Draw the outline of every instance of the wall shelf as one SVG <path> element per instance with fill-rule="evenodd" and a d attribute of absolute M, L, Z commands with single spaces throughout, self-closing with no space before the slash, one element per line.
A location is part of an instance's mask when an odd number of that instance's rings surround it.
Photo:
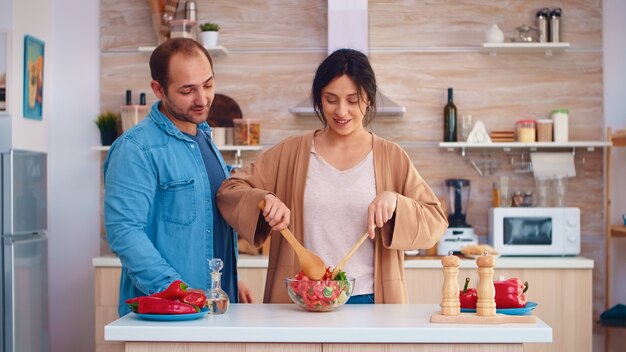
<path fill-rule="evenodd" d="M 222 55 L 227 55 L 228 51 L 225 47 L 221 46 L 215 46 L 213 47 L 205 47 L 210 54 L 215 56 Z M 157 47 L 153 46 L 141 46 L 136 49 L 140 52 L 151 52 Z"/>
<path fill-rule="evenodd" d="M 575 148 L 585 148 L 589 151 L 593 151 L 596 148 L 603 148 L 611 146 L 613 143 L 606 141 L 573 141 L 569 142 L 560 143 L 552 142 L 536 142 L 532 143 L 512 142 L 473 143 L 459 142 L 439 142 L 439 148 L 445 148 L 449 151 L 454 151 L 458 149 L 461 151 L 461 155 L 465 157 L 466 150 L 471 149 L 500 149 L 505 152 L 509 152 L 514 149 L 527 149 L 532 152 L 536 151 L 539 149 L 571 149 L 574 154 L 575 152 Z"/>
<path fill-rule="evenodd" d="M 259 145 L 220 145 L 222 146 L 217 146 L 219 151 L 234 151 L 240 154 L 241 152 L 248 151 L 258 151 L 263 149 L 263 146 Z M 91 149 L 94 151 L 108 151 L 110 148 L 110 146 L 93 146 Z"/>
<path fill-rule="evenodd" d="M 251 151 L 259 151 L 263 149 L 263 145 L 220 145 L 222 146 L 217 146 L 218 150 L 223 151 L 228 151 L 235 152 L 235 164 L 231 165 L 235 168 L 241 168 L 243 165 L 242 152 Z M 108 151 L 110 148 L 110 146 L 93 146 L 90 148 L 94 151 Z"/>
<path fill-rule="evenodd" d="M 525 43 L 521 42 L 517 43 L 514 42 L 510 43 L 483 43 L 482 50 L 480 51 L 487 52 L 494 57 L 498 53 L 519 53 L 540 52 L 544 52 L 546 56 L 552 56 L 553 53 L 561 52 L 570 47 L 570 44 L 566 42 L 550 43 L 539 43 L 535 42 Z"/>
<path fill-rule="evenodd" d="M 626 238 L 626 225 L 611 225 L 611 237 L 622 237 Z"/>

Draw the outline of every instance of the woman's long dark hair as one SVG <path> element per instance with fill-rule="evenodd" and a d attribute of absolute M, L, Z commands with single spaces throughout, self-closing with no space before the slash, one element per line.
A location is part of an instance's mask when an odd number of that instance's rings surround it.
<path fill-rule="evenodd" d="M 327 57 L 319 66 L 316 72 L 313 82 L 311 95 L 314 109 L 317 116 L 325 127 L 327 126 L 327 120 L 323 113 L 322 104 L 322 90 L 334 79 L 343 75 L 347 75 L 352 80 L 356 86 L 359 100 L 363 99 L 368 102 L 368 107 L 364 113 L 363 125 L 366 126 L 374 119 L 376 108 L 376 98 L 377 88 L 375 75 L 373 70 L 366 55 L 359 51 L 352 49 L 338 49 Z M 366 97 L 361 96 L 362 92 L 365 92 Z"/>

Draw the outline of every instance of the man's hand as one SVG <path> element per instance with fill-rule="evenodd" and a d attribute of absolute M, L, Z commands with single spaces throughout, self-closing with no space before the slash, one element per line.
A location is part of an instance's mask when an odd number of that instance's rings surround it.
<path fill-rule="evenodd" d="M 238 286 L 239 292 L 238 290 L 239 299 L 239 303 L 254 303 L 253 300 L 252 296 L 251 291 L 245 283 L 241 280 L 238 281 Z"/>

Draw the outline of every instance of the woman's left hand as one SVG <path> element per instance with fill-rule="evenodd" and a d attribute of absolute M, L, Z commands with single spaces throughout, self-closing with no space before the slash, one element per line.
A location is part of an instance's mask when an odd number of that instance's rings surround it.
<path fill-rule="evenodd" d="M 369 237 L 373 239 L 375 236 L 375 228 L 380 228 L 393 217 L 397 204 L 398 194 L 390 191 L 384 191 L 376 196 L 369 206 L 368 209 L 368 229 Z"/>

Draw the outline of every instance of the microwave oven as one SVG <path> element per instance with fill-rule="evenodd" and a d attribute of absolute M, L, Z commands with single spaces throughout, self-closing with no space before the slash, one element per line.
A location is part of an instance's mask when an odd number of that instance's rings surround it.
<path fill-rule="evenodd" d="M 581 243 L 580 238 L 580 209 L 571 207 L 500 207 L 489 209 L 489 224 L 488 241 L 502 256 L 575 256 L 580 254 Z"/>

